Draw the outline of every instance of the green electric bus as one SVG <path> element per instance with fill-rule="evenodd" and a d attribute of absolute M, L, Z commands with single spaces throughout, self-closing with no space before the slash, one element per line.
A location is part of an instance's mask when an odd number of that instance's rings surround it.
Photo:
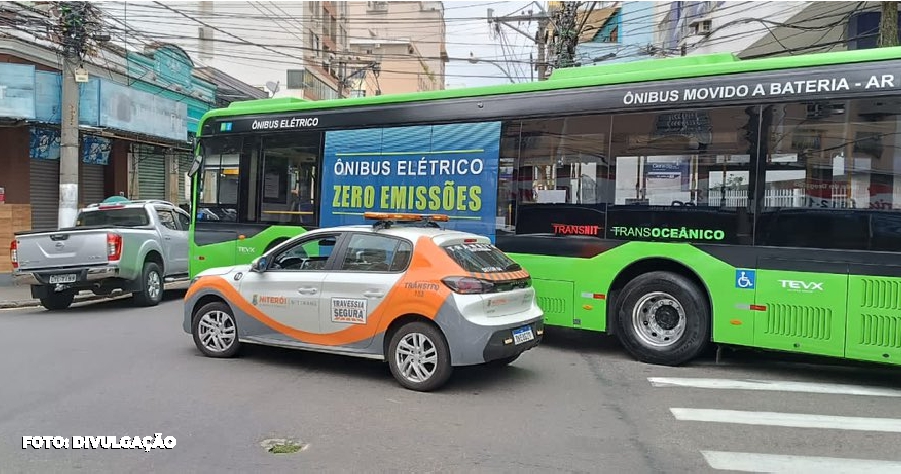
<path fill-rule="evenodd" d="M 557 70 L 544 82 L 321 101 L 280 98 L 240 102 L 208 113 L 201 121 L 195 166 L 192 167 L 191 276 L 211 267 L 245 264 L 275 244 L 313 228 L 363 222 L 365 211 L 436 213 L 450 215 L 449 227 L 484 234 L 530 272 L 547 324 L 615 334 L 634 358 L 672 366 L 692 359 L 711 343 L 900 364 L 901 354 L 901 48 L 877 49 L 745 60 L 726 54 L 682 57 Z"/>

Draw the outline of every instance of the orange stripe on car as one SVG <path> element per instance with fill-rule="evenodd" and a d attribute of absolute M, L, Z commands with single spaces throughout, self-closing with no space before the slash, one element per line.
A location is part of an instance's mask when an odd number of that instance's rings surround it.
<path fill-rule="evenodd" d="M 238 310 L 264 324 L 275 331 L 306 343 L 333 346 L 347 345 L 362 341 L 385 331 L 393 320 L 403 315 L 414 314 L 433 319 L 452 291 L 440 281 L 447 276 L 461 275 L 457 265 L 443 250 L 427 237 L 420 237 L 412 257 L 408 270 L 369 316 L 365 324 L 356 324 L 334 333 L 321 334 L 302 331 L 274 320 L 248 301 L 226 280 L 219 276 L 208 276 L 197 280 L 188 291 L 185 298 L 188 299 L 203 289 L 214 289 Z"/>

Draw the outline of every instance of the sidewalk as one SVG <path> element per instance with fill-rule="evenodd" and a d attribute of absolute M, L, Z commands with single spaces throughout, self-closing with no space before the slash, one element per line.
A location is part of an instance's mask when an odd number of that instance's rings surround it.
<path fill-rule="evenodd" d="M 27 286 L 0 286 L 0 309 L 11 308 L 33 307 L 40 306 L 40 301 L 31 297 L 30 288 Z M 75 303 L 80 302 L 108 298 L 105 296 L 97 296 L 89 291 L 82 291 L 75 299 Z"/>
<path fill-rule="evenodd" d="M 0 309 L 31 307 L 36 307 L 40 306 L 40 301 L 31 297 L 30 287 L 26 286 L 4 285 L 0 285 Z M 75 303 L 96 300 L 123 297 L 123 293 L 117 292 L 110 296 L 101 296 L 95 295 L 89 290 L 82 290 L 75 298 Z M 187 289 L 191 282 L 186 280 L 184 281 L 166 282 L 165 287 L 166 292 L 173 291 L 183 291 Z"/>

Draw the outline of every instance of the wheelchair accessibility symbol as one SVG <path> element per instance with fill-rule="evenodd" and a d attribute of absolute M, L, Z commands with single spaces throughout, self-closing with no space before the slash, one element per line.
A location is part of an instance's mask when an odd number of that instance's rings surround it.
<path fill-rule="evenodd" d="M 735 276 L 735 284 L 736 288 L 747 289 L 754 289 L 755 285 L 756 278 L 756 274 L 755 270 L 745 269 L 737 269 Z"/>

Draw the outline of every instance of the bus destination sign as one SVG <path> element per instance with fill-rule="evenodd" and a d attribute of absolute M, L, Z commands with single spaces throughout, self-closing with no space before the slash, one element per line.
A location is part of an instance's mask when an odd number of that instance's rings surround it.
<path fill-rule="evenodd" d="M 779 98 L 787 98 L 798 95 L 810 95 L 844 93 L 861 91 L 872 92 L 897 90 L 901 85 L 901 79 L 892 74 L 870 74 L 856 77 L 852 74 L 846 77 L 815 77 L 807 76 L 803 79 L 791 79 L 759 82 L 745 81 L 735 81 L 729 84 L 718 84 L 712 83 L 701 86 L 694 86 L 667 88 L 625 90 L 622 96 L 622 105 L 649 105 L 671 103 L 690 103 L 710 101 Z"/>
<path fill-rule="evenodd" d="M 217 129 L 219 133 L 235 132 L 262 131 L 271 131 L 294 130 L 311 128 L 315 128 L 319 126 L 319 117 L 301 116 L 294 116 L 292 117 L 274 117 L 243 119 L 234 119 L 227 121 L 219 121 Z"/>

